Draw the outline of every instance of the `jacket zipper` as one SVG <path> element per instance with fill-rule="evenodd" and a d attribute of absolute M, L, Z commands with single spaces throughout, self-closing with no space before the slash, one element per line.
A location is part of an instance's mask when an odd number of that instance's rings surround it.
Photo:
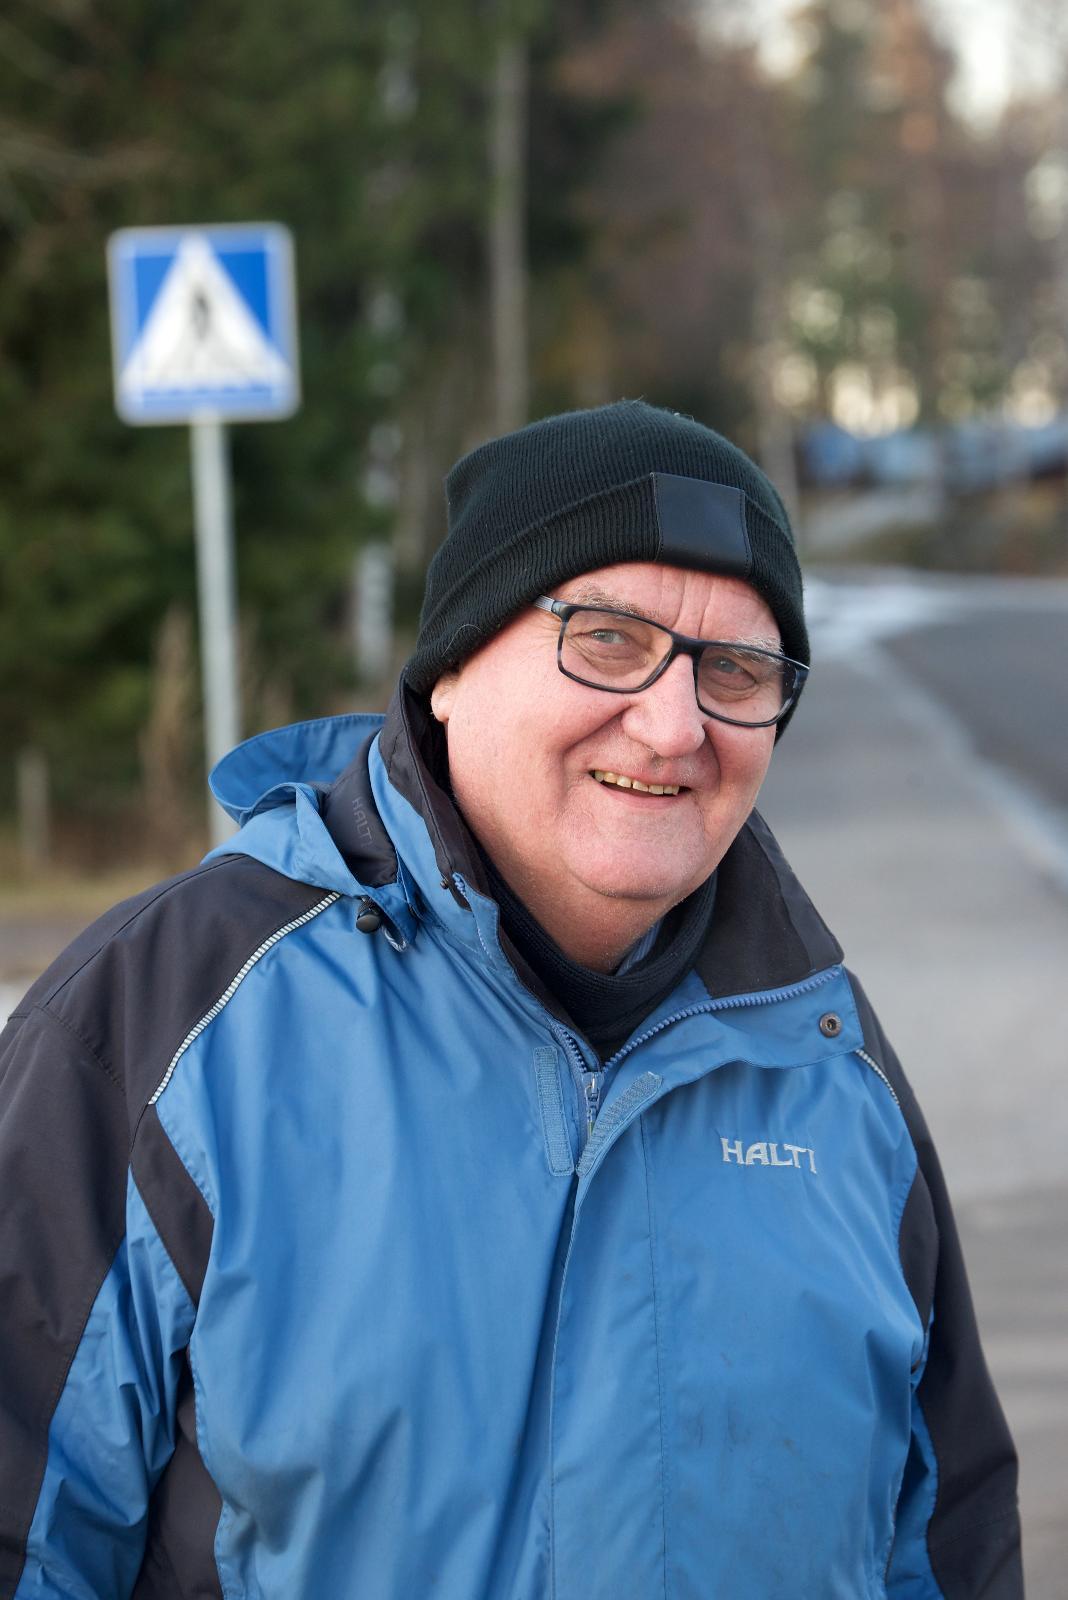
<path fill-rule="evenodd" d="M 585 1115 L 586 1141 L 592 1134 L 601 1102 L 604 1079 L 604 1066 L 599 1062 L 594 1066 L 589 1065 L 571 1034 L 553 1019 L 551 1030 L 563 1047 L 571 1067 L 573 1079 L 579 1086 L 581 1093 L 581 1107 Z"/>
<path fill-rule="evenodd" d="M 600 1104 L 601 1090 L 604 1075 L 602 1067 L 598 1069 L 587 1069 L 583 1074 L 583 1083 L 587 1121 L 586 1128 L 587 1141 L 592 1136 Z"/>

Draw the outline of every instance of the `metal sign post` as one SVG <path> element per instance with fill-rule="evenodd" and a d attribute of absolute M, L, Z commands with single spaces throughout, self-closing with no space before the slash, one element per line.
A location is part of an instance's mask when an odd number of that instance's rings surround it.
<path fill-rule="evenodd" d="M 292 414 L 300 403 L 291 237 L 277 223 L 183 228 L 124 229 L 110 237 L 108 248 L 116 408 L 122 418 L 133 425 L 190 423 L 207 766 L 209 771 L 240 737 L 233 537 L 225 422 L 278 419 Z M 212 843 L 221 842 L 232 830 L 224 811 L 210 804 Z"/>
<path fill-rule="evenodd" d="M 194 420 L 190 428 L 205 723 L 205 742 L 208 772 L 241 738 L 233 542 L 229 469 L 225 428 L 220 419 L 206 416 Z M 219 805 L 212 805 L 210 816 L 212 844 L 220 843 L 232 829 L 228 818 Z"/>

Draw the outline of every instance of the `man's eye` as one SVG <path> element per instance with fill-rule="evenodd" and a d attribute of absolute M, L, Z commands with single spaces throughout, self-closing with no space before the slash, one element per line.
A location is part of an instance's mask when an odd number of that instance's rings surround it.
<path fill-rule="evenodd" d="M 592 653 L 617 655 L 633 651 L 641 646 L 631 630 L 610 625 L 599 625 L 578 630 L 572 629 L 568 636 L 570 640 L 577 648 Z"/>
<path fill-rule="evenodd" d="M 766 678 L 762 663 L 733 652 L 706 653 L 700 664 L 700 681 L 706 692 L 728 693 L 734 696 L 749 694 L 757 690 Z"/>
<path fill-rule="evenodd" d="M 633 643 L 630 637 L 621 630 L 609 628 L 601 628 L 589 631 L 584 637 L 596 646 L 623 646 Z"/>
<path fill-rule="evenodd" d="M 729 680 L 733 685 L 738 686 L 755 682 L 756 678 L 752 665 L 733 655 L 721 654 L 705 658 L 702 669 L 721 682 Z"/>

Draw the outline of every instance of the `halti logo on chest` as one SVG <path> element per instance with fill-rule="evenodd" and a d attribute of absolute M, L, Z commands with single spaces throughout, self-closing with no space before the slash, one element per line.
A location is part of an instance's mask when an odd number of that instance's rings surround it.
<path fill-rule="evenodd" d="M 744 1146 L 741 1140 L 729 1140 L 725 1137 L 720 1137 L 724 1162 L 748 1166 L 762 1166 L 802 1168 L 804 1162 L 811 1173 L 817 1174 L 814 1149 L 793 1144 L 760 1141 Z M 780 1148 L 785 1154 L 780 1156 Z"/>

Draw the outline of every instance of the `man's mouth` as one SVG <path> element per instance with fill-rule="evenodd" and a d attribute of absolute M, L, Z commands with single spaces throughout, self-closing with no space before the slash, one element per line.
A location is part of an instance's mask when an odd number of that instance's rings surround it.
<path fill-rule="evenodd" d="M 594 768 L 590 774 L 598 783 L 655 795 L 674 796 L 680 794 L 681 785 L 646 783 L 636 778 Z"/>

